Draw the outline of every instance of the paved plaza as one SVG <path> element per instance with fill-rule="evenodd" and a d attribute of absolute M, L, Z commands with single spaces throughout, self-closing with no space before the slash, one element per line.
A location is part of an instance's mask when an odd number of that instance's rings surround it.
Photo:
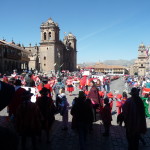
<path fill-rule="evenodd" d="M 110 136 L 108 137 L 103 137 L 102 134 L 104 131 L 103 125 L 101 120 L 98 120 L 98 121 L 94 123 L 93 130 L 92 132 L 88 134 L 88 136 L 86 144 L 87 150 L 127 150 L 127 142 L 125 132 L 125 128 L 123 127 L 118 126 L 116 122 L 117 115 L 116 114 L 116 107 L 114 107 L 113 110 L 113 118 L 112 125 L 110 131 Z M 38 142 L 38 150 L 79 150 L 79 146 L 78 137 L 77 133 L 71 129 L 71 123 L 72 117 L 69 111 L 69 127 L 68 131 L 63 131 L 61 130 L 62 124 L 62 118 L 59 114 L 55 115 L 56 119 L 55 123 L 54 123 L 51 131 L 50 138 L 51 142 L 47 145 L 46 140 L 44 134 L 41 142 Z M 144 135 L 144 138 L 146 142 L 146 146 L 143 146 L 141 142 L 140 145 L 140 150 L 149 150 L 150 148 L 150 121 L 148 118 L 147 121 L 148 130 L 146 135 Z M 123 80 L 122 79 L 118 79 L 118 80 L 112 82 L 111 85 L 111 90 L 119 90 L 121 94 L 124 89 L 125 89 Z M 70 104 L 75 96 L 77 96 L 78 91 L 75 91 L 73 96 L 70 96 L 67 94 L 68 99 Z M 7 115 L 7 114 L 6 110 L 3 110 L 0 114 L 2 116 Z M 29 140 L 28 142 L 28 150 L 32 149 L 31 148 L 31 144 Z"/>

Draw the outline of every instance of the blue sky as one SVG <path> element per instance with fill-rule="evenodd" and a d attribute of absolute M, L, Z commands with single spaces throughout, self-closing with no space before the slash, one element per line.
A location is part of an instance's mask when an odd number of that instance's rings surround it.
<path fill-rule="evenodd" d="M 0 2 L 0 40 L 4 37 L 7 41 L 11 41 L 12 37 L 16 43 L 22 43 L 26 46 L 28 46 L 30 42 L 33 46 L 35 43 L 39 44 L 40 40 L 40 30 L 39 28 L 42 22 L 44 22 L 51 17 L 54 21 L 58 23 L 60 28 L 60 37 L 63 41 L 64 32 L 71 32 L 77 37 L 78 63 L 89 62 L 96 62 L 105 60 L 126 59 L 128 60 L 136 58 L 138 53 L 138 45 L 142 42 L 146 45 L 150 45 L 150 0 L 73 0 L 9 0 L 5 0 Z"/>

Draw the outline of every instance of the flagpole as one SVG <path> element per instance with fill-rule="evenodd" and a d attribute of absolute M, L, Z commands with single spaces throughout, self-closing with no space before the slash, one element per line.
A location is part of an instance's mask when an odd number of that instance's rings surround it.
<path fill-rule="evenodd" d="M 149 69 L 148 72 L 148 76 L 150 76 L 150 61 L 149 54 L 149 50 L 150 46 L 148 46 L 148 53 L 147 51 L 148 63 L 149 67 L 147 68 Z"/>

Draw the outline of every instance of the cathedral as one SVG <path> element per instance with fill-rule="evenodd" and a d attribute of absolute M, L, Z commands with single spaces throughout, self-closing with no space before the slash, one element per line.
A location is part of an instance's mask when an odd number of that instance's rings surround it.
<path fill-rule="evenodd" d="M 30 59 L 29 64 L 29 70 L 35 70 L 40 71 L 45 73 L 49 73 L 52 71 L 65 70 L 74 71 L 76 70 L 77 62 L 77 54 L 76 43 L 77 41 L 75 36 L 71 33 L 70 33 L 64 37 L 63 41 L 61 41 L 59 37 L 59 33 L 60 29 L 57 23 L 56 23 L 50 18 L 45 22 L 41 24 L 40 28 L 41 34 L 41 39 L 40 44 L 38 47 L 37 45 L 33 46 L 29 45 L 29 47 L 25 47 L 26 50 L 29 51 L 30 55 L 29 56 Z"/>
<path fill-rule="evenodd" d="M 139 45 L 138 52 L 138 57 L 135 61 L 133 65 L 131 66 L 130 66 L 129 70 L 130 68 L 130 75 L 135 75 L 144 76 L 149 74 L 150 68 L 149 64 L 150 60 L 149 55 L 149 47 L 146 47 L 143 43 Z"/>

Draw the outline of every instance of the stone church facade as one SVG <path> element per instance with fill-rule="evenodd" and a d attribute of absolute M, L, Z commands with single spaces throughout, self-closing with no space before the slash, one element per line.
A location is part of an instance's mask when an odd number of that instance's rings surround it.
<path fill-rule="evenodd" d="M 60 40 L 59 35 L 60 29 L 57 23 L 56 23 L 50 18 L 45 22 L 41 24 L 40 29 L 41 33 L 41 37 L 40 46 L 34 45 L 36 46 L 32 46 L 26 47 L 24 48 L 30 52 L 29 70 L 36 70 L 48 73 L 52 71 L 65 70 L 74 71 L 76 70 L 77 62 L 77 54 L 76 43 L 77 41 L 75 36 L 71 33 L 64 37 L 63 41 Z"/>
<path fill-rule="evenodd" d="M 149 63 L 149 49 L 150 48 L 146 47 L 143 43 L 139 45 L 138 52 L 138 58 L 137 58 L 132 66 L 130 66 L 130 75 L 134 75 L 136 74 L 140 76 L 144 76 L 148 74 L 149 74 L 150 69 L 149 66 L 150 68 Z"/>

